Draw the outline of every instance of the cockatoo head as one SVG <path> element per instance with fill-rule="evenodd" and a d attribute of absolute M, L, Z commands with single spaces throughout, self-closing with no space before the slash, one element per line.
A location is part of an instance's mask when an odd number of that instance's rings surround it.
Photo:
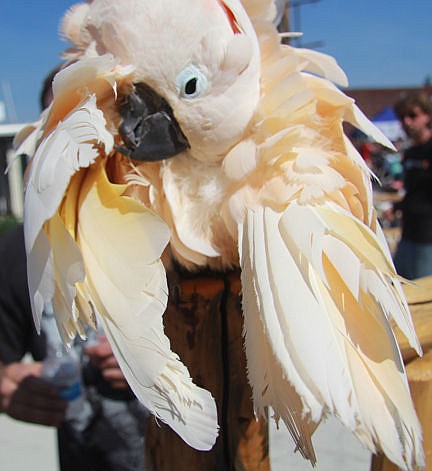
<path fill-rule="evenodd" d="M 78 4 L 69 11 L 63 22 L 63 33 L 75 46 L 75 58 L 111 54 L 123 65 L 133 65 L 135 69 L 133 84 L 126 95 L 119 98 L 119 111 L 123 120 L 120 131 L 132 157 L 144 160 L 157 160 L 171 156 L 188 147 L 192 156 L 200 160 L 217 161 L 241 138 L 252 116 L 259 98 L 259 48 L 254 29 L 239 0 L 184 0 L 180 2 L 173 0 L 94 0 L 87 4 Z M 149 123 L 148 141 L 138 124 L 144 119 Z M 160 150 L 155 143 L 156 137 L 162 141 Z"/>

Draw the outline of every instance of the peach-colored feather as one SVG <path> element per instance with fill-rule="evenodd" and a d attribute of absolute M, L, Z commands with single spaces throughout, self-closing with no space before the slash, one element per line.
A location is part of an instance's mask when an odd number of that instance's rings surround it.
<path fill-rule="evenodd" d="M 89 5 L 73 8 L 65 18 L 62 31 L 74 44 L 67 57 L 77 60 L 85 78 L 74 85 L 74 65 L 64 71 L 51 111 L 39 127 L 43 137 L 39 150 L 56 134 L 67 111 L 75 115 L 85 97 L 94 96 L 93 112 L 103 114 L 102 135 L 108 130 L 116 146 L 91 138 L 98 152 L 72 173 L 69 187 L 63 185 L 55 201 L 60 213 L 43 212 L 44 230 L 27 219 L 28 231 L 38 231 L 45 246 L 56 251 L 50 228 L 63 221 L 73 243 L 79 248 L 85 272 L 66 279 L 63 298 L 74 308 L 59 314 L 71 337 L 78 319 L 91 321 L 90 305 L 99 313 L 127 377 L 144 402 L 153 405 L 161 398 L 172 406 L 179 422 L 159 413 L 191 445 L 207 449 L 215 438 L 214 409 L 210 398 L 194 386 L 164 337 L 161 317 L 165 308 L 165 280 L 158 258 L 168 240 L 164 227 L 169 228 L 170 253 L 188 269 L 241 267 L 248 371 L 257 413 L 271 405 L 277 420 L 282 417 L 303 455 L 315 463 L 311 435 L 324 416 L 334 414 L 372 451 L 381 450 L 402 468 L 410 470 L 423 462 L 420 426 L 412 404 L 401 358 L 390 323 L 396 320 L 414 347 L 420 350 L 405 299 L 372 204 L 371 173 L 342 130 L 346 120 L 384 145 L 391 145 L 354 104 L 333 82 L 346 86 L 346 77 L 332 58 L 313 51 L 283 46 L 271 21 L 276 11 L 271 0 L 185 0 L 181 9 L 174 0 L 93 0 Z M 120 152 L 125 145 L 118 130 L 122 119 L 117 106 L 140 82 L 149 87 L 169 104 L 190 147 L 172 158 L 153 162 L 133 161 Z M 136 354 L 139 345 L 151 350 L 149 330 L 133 340 L 134 320 L 124 312 L 137 301 L 128 288 L 149 285 L 146 308 L 157 327 L 155 349 L 163 345 L 165 364 L 156 372 Z M 117 227 L 117 236 L 105 250 L 98 247 L 92 220 L 105 214 L 104 194 L 112 188 L 134 217 L 106 212 L 106 220 Z M 148 228 L 160 242 L 156 249 L 136 242 L 137 258 L 145 265 L 150 252 L 159 269 L 149 278 L 147 265 L 128 271 L 127 262 L 133 259 L 122 231 L 132 231 L 135 242 Z M 49 287 L 41 290 L 48 301 L 66 269 L 64 260 L 55 273 L 44 273 Z M 118 251 L 121 276 L 97 261 L 104 252 Z M 192 77 L 199 86 L 193 97 L 185 96 L 185 77 Z M 37 150 L 31 168 L 46 157 L 43 151 Z M 154 388 L 148 397 L 140 387 L 139 380 Z M 111 299 L 111 286 L 121 294 L 121 303 Z M 60 208 L 76 207 L 76 220 Z M 190 426 L 199 423 L 195 435 Z M 105 188 L 98 197 L 97 188 Z"/>

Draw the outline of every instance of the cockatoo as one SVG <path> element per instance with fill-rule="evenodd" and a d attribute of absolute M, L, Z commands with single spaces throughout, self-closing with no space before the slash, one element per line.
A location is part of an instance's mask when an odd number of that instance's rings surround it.
<path fill-rule="evenodd" d="M 271 406 L 276 420 L 283 419 L 304 457 L 315 460 L 310 436 L 326 415 L 334 415 L 372 451 L 382 451 L 403 470 L 424 464 L 420 426 L 413 406 L 401 356 L 391 327 L 395 321 L 417 351 L 421 351 L 400 282 L 373 209 L 370 171 L 345 135 L 341 124 L 346 120 L 382 144 L 391 145 L 335 84 L 346 85 L 346 77 L 333 58 L 313 51 L 282 45 L 272 21 L 276 11 L 271 0 L 95 0 L 75 5 L 65 16 L 61 31 L 74 46 L 64 54 L 71 62 L 53 81 L 54 101 L 22 144 L 33 156 L 27 175 L 25 199 L 25 232 L 30 296 L 37 327 L 45 304 L 52 302 L 61 334 L 68 344 L 87 324 L 94 326 L 97 314 L 132 390 L 154 415 L 174 429 L 189 445 L 203 451 L 211 448 L 218 434 L 216 406 L 209 392 L 196 386 L 164 333 L 163 318 L 168 292 L 165 272 L 172 258 L 189 270 L 241 268 L 245 347 L 256 414 Z"/>

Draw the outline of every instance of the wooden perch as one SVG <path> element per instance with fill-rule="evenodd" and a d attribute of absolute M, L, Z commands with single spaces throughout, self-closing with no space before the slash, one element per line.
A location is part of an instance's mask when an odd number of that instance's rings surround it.
<path fill-rule="evenodd" d="M 154 471 L 189 471 L 193 470 L 230 471 L 270 471 L 267 421 L 261 418 L 258 422 L 253 415 L 252 394 L 246 375 L 247 371 L 242 332 L 243 320 L 241 309 L 240 282 L 239 271 L 228 274 L 220 274 L 190 275 L 178 273 L 169 273 L 170 294 L 169 304 L 164 317 L 165 331 L 170 339 L 172 350 L 178 353 L 184 363 L 188 366 L 190 373 L 196 384 L 209 390 L 216 399 L 220 429 L 219 436 L 213 449 L 208 452 L 198 452 L 187 445 L 168 427 L 151 419 L 146 437 L 146 448 L 148 467 Z"/>
<path fill-rule="evenodd" d="M 410 308 L 413 318 L 416 331 L 424 352 L 432 348 L 432 276 L 418 279 L 412 283 L 404 285 L 404 289 Z M 406 364 L 413 359 L 417 357 L 417 353 L 410 347 L 406 338 L 399 329 L 395 327 L 396 336 L 403 355 L 404 360 Z"/>

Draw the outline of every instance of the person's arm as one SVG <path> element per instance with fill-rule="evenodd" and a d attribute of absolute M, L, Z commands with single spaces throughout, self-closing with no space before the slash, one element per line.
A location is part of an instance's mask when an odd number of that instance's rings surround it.
<path fill-rule="evenodd" d="M 43 425 L 52 426 L 59 426 L 65 417 L 67 402 L 59 396 L 59 392 L 57 388 L 42 378 L 40 377 L 41 365 L 39 362 L 33 363 L 16 362 L 6 365 L 0 363 L 0 412 L 4 412 L 13 418 L 27 422 Z"/>

